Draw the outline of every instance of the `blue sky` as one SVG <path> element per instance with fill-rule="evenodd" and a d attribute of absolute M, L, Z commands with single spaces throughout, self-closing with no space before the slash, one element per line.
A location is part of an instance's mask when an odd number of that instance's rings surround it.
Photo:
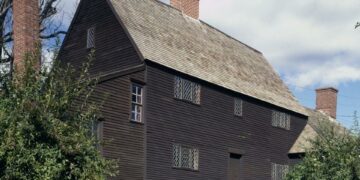
<path fill-rule="evenodd" d="M 352 123 L 352 116 L 355 110 L 360 111 L 360 60 L 360 29 L 355 31 L 354 26 L 360 18 L 360 0 L 348 0 L 344 1 L 336 0 L 225 0 L 218 1 L 209 0 L 200 0 L 200 19 L 214 26 L 230 35 L 262 52 L 302 104 L 313 109 L 315 105 L 315 88 L 332 86 L 339 89 L 338 104 L 338 118 L 340 122 L 349 127 Z M 62 0 L 58 7 L 63 10 L 61 17 L 66 23 L 70 22 L 77 0 Z M 170 0 L 162 0 L 168 3 Z"/>
<path fill-rule="evenodd" d="M 315 94 L 314 89 L 321 87 L 333 86 L 339 89 L 338 104 L 338 118 L 340 122 L 348 127 L 352 124 L 354 110 L 360 111 L 360 58 L 360 30 L 354 30 L 354 25 L 360 18 L 360 0 L 348 0 L 344 1 L 334 0 L 269 0 L 265 1 L 259 0 L 227 0 L 217 1 L 201 0 L 201 14 L 200 18 L 217 27 L 227 33 L 263 52 L 265 56 L 275 68 L 300 102 L 304 105 L 311 108 L 315 108 Z"/>

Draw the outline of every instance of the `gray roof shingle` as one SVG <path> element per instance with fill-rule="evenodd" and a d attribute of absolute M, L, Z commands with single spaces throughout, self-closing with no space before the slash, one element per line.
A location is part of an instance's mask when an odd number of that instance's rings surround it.
<path fill-rule="evenodd" d="M 155 0 L 108 0 L 108 2 L 136 45 L 144 59 L 148 60 L 189 75 L 223 87 L 275 105 L 301 114 L 307 115 L 306 111 L 298 102 L 268 62 L 261 53 L 201 21 L 184 15 L 176 9 Z"/>
<path fill-rule="evenodd" d="M 310 150 L 312 146 L 312 142 L 311 141 L 315 140 L 322 132 L 322 126 L 326 125 L 330 125 L 331 127 L 335 127 L 337 132 L 340 134 L 342 134 L 348 130 L 344 127 L 334 119 L 328 115 L 327 115 L 323 112 L 317 110 L 309 109 L 305 109 L 308 111 L 308 115 L 309 115 L 307 124 L 304 129 L 291 148 L 289 152 L 290 153 L 304 153 L 309 150 Z"/>

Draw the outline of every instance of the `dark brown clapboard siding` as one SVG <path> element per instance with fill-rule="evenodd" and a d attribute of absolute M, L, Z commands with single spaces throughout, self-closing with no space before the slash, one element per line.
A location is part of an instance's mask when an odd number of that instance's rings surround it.
<path fill-rule="evenodd" d="M 291 164 L 287 153 L 306 124 L 306 118 L 297 114 L 291 113 L 291 131 L 275 128 L 271 126 L 271 117 L 272 109 L 282 110 L 268 104 L 243 96 L 225 90 L 197 80 L 190 78 L 194 81 L 198 82 L 202 85 L 201 94 L 201 105 L 199 106 L 177 100 L 173 98 L 174 84 L 174 79 L 175 75 L 182 75 L 158 65 L 150 63 L 147 67 L 147 94 L 146 98 L 147 104 L 146 110 L 147 142 L 147 166 L 146 173 L 147 179 L 166 180 L 218 179 L 225 180 L 227 175 L 227 169 L 229 152 L 229 148 L 233 148 L 244 152 L 241 161 L 241 175 L 242 179 L 270 179 L 271 175 L 271 162 L 282 164 Z M 200 163 L 198 172 L 187 171 L 172 168 L 172 143 L 178 143 L 198 147 L 200 150 Z M 238 118 L 233 115 L 233 105 L 235 96 L 243 97 L 244 101 L 243 118 Z"/>
<path fill-rule="evenodd" d="M 174 75 L 186 76 L 158 65 L 149 63 L 146 71 L 139 71 L 135 73 L 125 74 L 121 73 L 119 77 L 115 76 L 100 83 L 96 89 L 95 100 L 101 102 L 104 93 L 108 96 L 102 109 L 105 121 L 103 130 L 104 140 L 108 142 L 103 146 L 103 154 L 106 158 L 119 159 L 119 176 L 110 179 L 133 180 L 149 179 L 154 180 L 227 180 L 227 168 L 230 148 L 239 150 L 242 155 L 240 169 L 241 179 L 270 179 L 271 162 L 282 164 L 293 164 L 295 160 L 290 160 L 287 153 L 306 124 L 306 117 L 284 110 L 292 115 L 291 131 L 271 127 L 271 109 L 282 110 L 269 104 L 256 100 L 192 78 L 188 78 L 202 84 L 202 92 L 201 105 L 199 106 L 176 100 L 173 97 Z M 80 7 L 80 11 L 71 28 L 60 55 L 60 59 L 77 67 L 83 63 L 89 52 L 86 48 L 86 30 L 96 24 L 96 60 L 92 66 L 91 73 L 96 74 L 100 73 L 106 74 L 138 66 L 142 63 L 129 39 L 104 0 L 83 0 Z M 198 172 L 181 170 L 172 168 L 172 143 L 178 143 L 198 147 L 200 151 L 200 168 Z M 145 100 L 145 124 L 135 124 L 129 122 L 130 103 L 130 87 L 133 79 L 145 82 L 146 95 Z M 243 117 L 234 117 L 233 112 L 234 96 L 244 98 L 244 104 Z"/>
<path fill-rule="evenodd" d="M 86 37 L 87 29 L 95 25 L 96 27 L 96 59 L 91 68 L 91 74 L 109 74 L 140 65 L 142 63 L 129 39 L 109 7 L 105 0 L 83 0 L 80 6 L 80 10 L 74 21 L 72 26 L 60 52 L 60 59 L 64 63 L 69 63 L 78 68 L 86 59 L 89 52 L 86 48 Z M 104 96 L 106 96 L 105 103 L 102 109 L 102 113 L 105 119 L 103 127 L 103 137 L 106 143 L 103 148 L 103 155 L 107 158 L 119 160 L 119 176 L 109 179 L 134 180 L 139 180 L 144 179 L 145 158 L 144 155 L 144 143 L 145 137 L 144 125 L 131 123 L 129 120 L 130 106 L 130 92 L 131 80 L 135 79 L 139 81 L 144 81 L 144 71 L 137 71 L 139 72 L 128 74 L 121 73 L 120 78 L 113 74 L 111 79 L 101 82 L 96 88 L 93 100 L 100 103 L 104 100 Z"/>
<path fill-rule="evenodd" d="M 86 48 L 87 29 L 93 26 L 96 26 L 95 34 L 96 58 L 91 69 L 92 74 L 106 74 L 110 72 L 131 67 L 140 64 L 141 62 L 135 49 L 110 8 L 105 0 L 89 0 L 80 2 L 80 10 L 74 21 L 72 26 L 69 31 L 69 34 L 64 43 L 60 55 L 60 60 L 65 63 L 70 63 L 76 67 L 79 67 L 84 61 L 89 53 L 89 49 Z"/>
<path fill-rule="evenodd" d="M 140 71 L 140 72 L 127 75 L 103 82 L 96 86 L 95 97 L 96 98 L 102 97 L 105 93 L 106 98 L 102 109 L 102 113 L 104 117 L 103 136 L 105 143 L 103 147 L 103 154 L 106 158 L 119 160 L 119 176 L 109 179 L 135 180 L 144 178 L 145 159 L 144 155 L 144 143 L 145 137 L 144 125 L 140 124 L 132 123 L 129 121 L 130 113 L 130 91 L 131 83 L 133 79 L 140 81 L 144 81 L 144 71 Z"/>

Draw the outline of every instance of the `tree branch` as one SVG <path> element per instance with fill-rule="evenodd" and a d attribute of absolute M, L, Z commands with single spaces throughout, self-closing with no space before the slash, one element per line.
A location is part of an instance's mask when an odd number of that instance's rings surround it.
<path fill-rule="evenodd" d="M 48 0 L 45 4 L 40 15 L 40 22 L 38 23 L 42 24 L 44 20 L 52 16 L 57 13 L 57 11 L 56 6 L 55 8 L 53 4 L 58 0 Z"/>
<path fill-rule="evenodd" d="M 0 33 L 0 53 L 0 62 L 8 62 L 12 63 L 13 55 L 12 48 L 13 50 L 13 44 L 10 42 L 13 42 L 13 19 L 12 15 L 13 0 L 0 0 L 0 31 L 3 33 Z M 41 36 L 39 36 L 41 40 L 49 40 L 56 37 L 60 35 L 64 35 L 68 32 L 62 30 L 62 26 L 61 22 L 53 20 L 54 15 L 58 13 L 57 7 L 59 0 L 39 0 L 40 11 L 39 14 L 39 23 L 41 27 L 39 32 Z"/>
<path fill-rule="evenodd" d="M 40 38 L 43 39 L 47 39 L 54 38 L 61 34 L 65 35 L 66 34 L 68 33 L 65 31 L 58 31 L 51 34 L 47 35 L 40 35 Z"/>
<path fill-rule="evenodd" d="M 9 6 L 8 4 L 6 8 L 1 10 L 0 17 L 1 21 L 3 19 L 5 19 L 5 18 L 8 13 L 8 12 L 12 7 L 12 3 L 9 4 Z"/>

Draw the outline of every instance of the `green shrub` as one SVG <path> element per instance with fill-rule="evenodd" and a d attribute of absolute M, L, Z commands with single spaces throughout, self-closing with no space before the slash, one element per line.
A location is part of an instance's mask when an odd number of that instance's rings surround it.
<path fill-rule="evenodd" d="M 39 72 L 35 65 L 38 60 L 40 55 L 35 53 L 26 57 L 23 65 L 20 71 L 16 71 L 12 78 L 8 78 L 4 81 L 0 95 L 0 179 L 38 179 L 42 180 L 49 179 L 103 179 L 107 176 L 114 175 L 116 167 L 116 162 L 107 160 L 101 156 L 95 144 L 99 143 L 91 132 L 91 124 L 99 118 L 100 114 L 98 105 L 88 100 L 93 92 L 97 80 L 89 77 L 88 71 L 90 63 L 85 63 L 81 69 L 76 71 L 69 66 L 60 66 L 61 63 L 55 62 L 50 72 Z"/>

